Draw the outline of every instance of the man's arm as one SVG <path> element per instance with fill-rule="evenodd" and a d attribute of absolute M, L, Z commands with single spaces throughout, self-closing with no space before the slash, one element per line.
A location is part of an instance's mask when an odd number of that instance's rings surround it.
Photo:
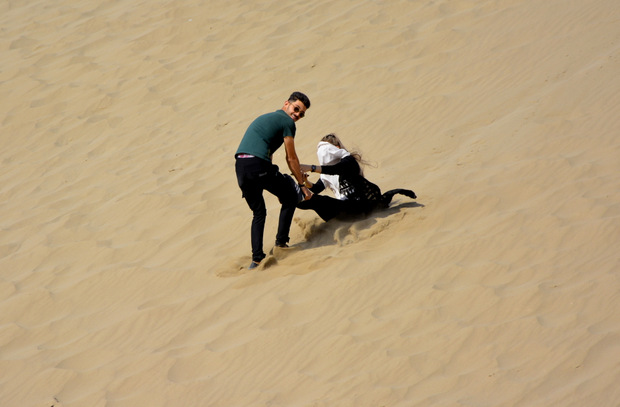
<path fill-rule="evenodd" d="M 300 167 L 300 163 L 297 155 L 294 144 L 294 138 L 289 136 L 290 137 L 284 137 L 284 144 L 286 155 L 286 159 L 288 166 L 299 185 L 304 185 L 304 175 Z M 304 186 L 302 189 L 307 200 L 312 195 L 310 191 Z"/>

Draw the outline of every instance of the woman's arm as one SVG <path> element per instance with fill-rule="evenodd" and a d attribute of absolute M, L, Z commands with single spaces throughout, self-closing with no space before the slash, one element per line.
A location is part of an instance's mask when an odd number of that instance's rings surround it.
<path fill-rule="evenodd" d="M 318 181 L 309 187 L 310 191 L 314 194 L 318 194 L 325 190 L 325 186 L 322 180 L 320 178 Z M 308 186 L 307 183 L 306 186 Z"/>
<path fill-rule="evenodd" d="M 322 171 L 322 168 L 323 167 L 314 165 L 306 164 L 300 164 L 301 171 L 306 172 L 310 172 L 319 173 L 319 175 Z"/>
<path fill-rule="evenodd" d="M 353 156 L 344 157 L 339 163 L 333 165 L 319 166 L 304 164 L 300 164 L 300 167 L 303 172 L 313 172 L 321 174 L 338 175 L 348 177 L 355 176 L 360 174 L 360 168 L 358 163 Z"/>

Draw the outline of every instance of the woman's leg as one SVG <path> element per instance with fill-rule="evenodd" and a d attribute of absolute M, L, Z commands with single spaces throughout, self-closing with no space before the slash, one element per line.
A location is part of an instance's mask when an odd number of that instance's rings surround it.
<path fill-rule="evenodd" d="M 417 198 L 416 194 L 411 190 L 405 189 L 394 189 L 384 193 L 381 198 L 381 204 L 386 207 L 389 205 L 392 199 L 395 194 L 399 194 L 410 197 L 410 198 L 415 199 Z"/>
<path fill-rule="evenodd" d="M 297 205 L 298 208 L 304 210 L 314 210 L 322 220 L 327 221 L 339 215 L 344 209 L 344 202 L 340 200 L 328 196 L 320 195 L 314 195 L 309 200 L 303 201 Z"/>

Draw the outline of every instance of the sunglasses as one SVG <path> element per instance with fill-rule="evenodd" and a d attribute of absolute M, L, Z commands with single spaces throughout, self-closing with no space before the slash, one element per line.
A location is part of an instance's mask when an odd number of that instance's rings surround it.
<path fill-rule="evenodd" d="M 300 107 L 296 105 L 293 105 L 295 114 L 296 113 L 298 113 L 300 118 L 304 118 L 305 116 L 305 112 L 303 111 L 301 111 Z"/>

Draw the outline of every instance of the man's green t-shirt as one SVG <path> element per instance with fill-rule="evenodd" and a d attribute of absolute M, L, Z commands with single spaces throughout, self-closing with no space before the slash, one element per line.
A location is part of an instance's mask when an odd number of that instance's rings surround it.
<path fill-rule="evenodd" d="M 271 162 L 273 153 L 283 144 L 284 138 L 289 136 L 294 137 L 296 132 L 296 128 L 294 120 L 283 110 L 277 110 L 277 111 L 259 116 L 250 125 L 246 131 L 235 154 L 250 154 Z"/>

